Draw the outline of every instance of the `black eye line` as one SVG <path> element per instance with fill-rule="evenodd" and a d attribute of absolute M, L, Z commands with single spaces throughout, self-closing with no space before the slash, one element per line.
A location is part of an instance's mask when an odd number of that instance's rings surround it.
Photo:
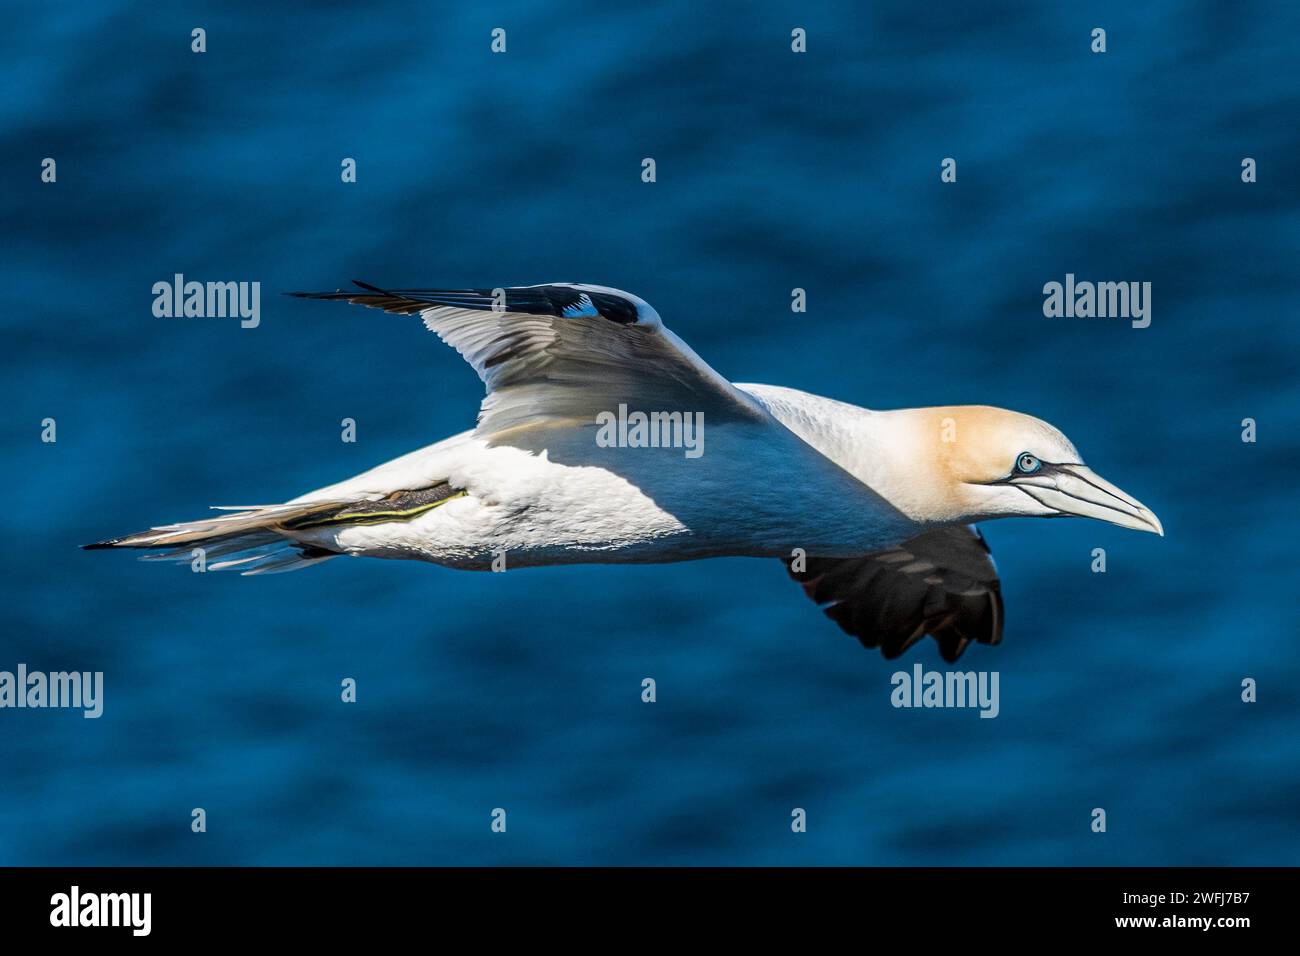
<path fill-rule="evenodd" d="M 1016 477 L 1035 476 L 1047 474 L 1053 474 L 1059 471 L 1060 466 L 1056 463 L 1048 462 L 1034 456 L 1039 462 L 1039 468 L 1032 472 L 1022 472 L 1015 466 L 1007 476 L 989 484 L 1002 484 L 1011 483 Z M 1017 463 L 1022 455 L 1017 455 Z"/>

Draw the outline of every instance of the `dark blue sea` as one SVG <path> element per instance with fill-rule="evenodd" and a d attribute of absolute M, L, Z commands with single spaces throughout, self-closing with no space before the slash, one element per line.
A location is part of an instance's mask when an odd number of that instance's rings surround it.
<path fill-rule="evenodd" d="M 772 3 L 208 4 L 9 4 L 0 38 L 0 208 L 5 234 L 0 421 L 8 486 L 0 513 L 0 669 L 103 671 L 105 712 L 0 709 L 0 864 L 1291 864 L 1300 850 L 1296 509 L 1300 94 L 1300 11 L 1291 3 Z M 969 649 L 961 668 L 1000 672 L 1001 715 L 891 707 L 894 670 L 944 667 L 931 640 L 892 664 L 837 630 L 770 559 L 468 574 L 416 563 L 340 559 L 298 574 L 244 578 L 78 550 L 82 543 L 204 514 L 209 505 L 279 502 L 472 426 L 482 388 L 471 369 L 412 319 L 277 294 L 342 286 L 354 278 L 401 288 L 587 281 L 635 291 L 724 376 L 788 385 L 874 408 L 975 402 L 1017 408 L 1059 425 L 1095 468 L 1160 514 L 1164 539 L 1093 522 L 1009 520 L 984 526 L 1003 578 L 1008 623 L 1002 646 Z M 1043 285 L 1071 273 L 1082 279 L 1152 282 L 1151 323 L 1043 317 Z M 180 273 L 189 279 L 261 282 L 261 320 L 155 317 L 151 287 Z M 508 811 L 507 833 L 490 832 L 492 809 Z M 1107 30 L 1107 52 L 1090 52 L 1092 28 Z M 791 809 L 807 810 L 807 833 L 791 832 Z M 791 289 L 806 289 L 807 313 L 791 312 Z M 807 53 L 791 52 L 793 28 L 807 30 Z M 357 442 L 340 442 L 342 419 L 357 422 Z M 356 703 L 340 701 L 342 679 L 357 681 Z M 957 159 L 957 182 L 939 180 L 946 157 Z M 191 832 L 192 809 L 206 810 L 207 832 Z M 206 53 L 191 52 L 193 28 L 206 29 Z M 657 702 L 641 702 L 644 677 L 657 681 Z"/>

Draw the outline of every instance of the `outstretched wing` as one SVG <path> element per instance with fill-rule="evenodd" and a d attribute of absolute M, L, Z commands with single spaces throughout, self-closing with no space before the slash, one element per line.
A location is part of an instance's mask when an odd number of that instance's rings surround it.
<path fill-rule="evenodd" d="M 928 633 L 937 640 L 942 658 L 950 664 L 958 659 L 971 641 L 994 645 L 1001 642 L 1004 615 L 998 575 L 985 540 L 974 526 L 949 526 L 926 532 L 896 547 L 849 559 L 807 558 L 807 568 L 797 573 L 786 560 L 791 576 L 802 584 L 809 597 L 825 607 L 825 613 L 868 648 L 879 648 L 887 659 L 896 658 Z"/>
<path fill-rule="evenodd" d="M 448 290 L 387 290 L 356 281 L 358 291 L 290 294 L 302 297 L 349 301 L 401 314 L 422 314 L 425 325 L 468 360 L 488 390 L 481 407 L 477 433 L 485 438 L 518 427 L 552 423 L 593 424 L 598 413 L 626 404 L 629 411 L 703 412 L 714 421 L 766 417 L 754 401 L 713 370 L 665 326 L 653 308 L 634 295 L 599 286 L 564 283 L 511 288 Z"/>

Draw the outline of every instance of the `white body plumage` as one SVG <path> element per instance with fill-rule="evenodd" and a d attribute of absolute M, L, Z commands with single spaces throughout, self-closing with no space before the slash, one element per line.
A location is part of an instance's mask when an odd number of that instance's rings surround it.
<path fill-rule="evenodd" d="M 467 431 L 289 503 L 381 498 L 394 491 L 445 481 L 467 493 L 411 520 L 304 532 L 303 541 L 348 554 L 425 560 L 462 568 L 486 568 L 496 554 L 507 553 L 510 566 L 601 562 L 664 562 L 725 555 L 789 557 L 794 548 L 821 555 L 854 555 L 892 545 L 916 533 L 920 526 L 876 494 L 855 467 L 855 443 L 869 432 L 873 413 L 790 389 L 745 384 L 739 386 L 773 414 L 757 421 L 704 423 L 705 452 L 697 458 L 686 458 L 681 448 L 611 448 L 597 446 L 595 426 L 554 427 L 534 436 L 538 449 L 493 444 Z"/>
<path fill-rule="evenodd" d="M 561 284 L 487 290 L 385 290 L 359 283 L 362 292 L 307 294 L 311 298 L 342 299 L 421 319 L 470 363 L 487 387 L 476 428 L 282 504 L 233 510 L 237 513 L 154 528 L 87 547 L 167 549 L 159 558 L 262 574 L 309 567 L 343 555 L 421 560 L 464 569 L 558 564 L 664 562 L 723 556 L 776 557 L 843 629 L 893 658 L 929 632 L 946 660 L 955 660 L 970 642 L 998 643 L 1003 619 L 998 578 L 984 541 L 970 523 L 1005 516 L 1085 516 L 1162 534 L 1155 514 L 1084 466 L 1074 446 L 1057 429 L 1031 416 L 984 406 L 949 406 L 876 412 L 784 387 L 730 384 L 665 327 L 657 312 L 638 297 L 600 286 Z M 643 415 L 673 416 L 699 424 L 694 448 L 601 440 L 601 418 L 630 408 Z"/>

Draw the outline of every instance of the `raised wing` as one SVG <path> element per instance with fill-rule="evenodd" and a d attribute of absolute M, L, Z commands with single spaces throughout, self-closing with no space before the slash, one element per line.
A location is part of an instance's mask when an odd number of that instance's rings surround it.
<path fill-rule="evenodd" d="M 466 359 L 484 382 L 488 392 L 481 405 L 477 434 L 487 438 L 515 428 L 558 423 L 593 424 L 598 413 L 627 405 L 628 411 L 703 412 L 711 421 L 766 418 L 759 406 L 712 369 L 666 327 L 654 309 L 636 296 L 606 287 L 563 283 L 511 288 L 447 290 L 387 290 L 356 281 L 358 291 L 290 294 L 302 297 L 347 301 L 402 314 L 422 314 L 425 325 Z"/>
<path fill-rule="evenodd" d="M 995 645 L 1001 642 L 1004 615 L 998 575 L 984 538 L 973 526 L 948 526 L 929 531 L 895 547 L 848 559 L 807 558 L 807 567 L 801 572 L 794 571 L 786 560 L 787 569 L 816 603 L 824 606 L 825 613 L 868 648 L 879 648 L 886 659 L 895 659 L 928 633 L 937 641 L 943 660 L 956 662 L 971 641 Z"/>

